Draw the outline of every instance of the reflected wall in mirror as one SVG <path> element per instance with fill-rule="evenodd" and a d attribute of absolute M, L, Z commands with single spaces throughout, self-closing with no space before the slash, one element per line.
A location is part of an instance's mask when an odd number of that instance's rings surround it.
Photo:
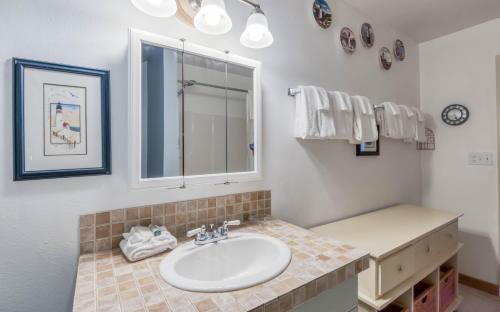
<path fill-rule="evenodd" d="M 260 154 L 260 63 L 258 62 L 189 44 L 179 46 L 179 42 L 153 35 L 132 31 L 131 58 L 140 58 L 140 63 L 131 59 L 131 81 L 132 85 L 131 106 L 132 119 L 140 133 L 139 139 L 131 144 L 139 149 L 139 155 L 132 159 L 131 166 L 135 167 L 139 161 L 138 174 L 132 184 L 145 186 L 150 179 L 155 186 L 184 184 L 186 181 L 194 183 L 211 182 L 227 182 L 243 180 L 254 180 L 260 178 L 259 162 Z M 139 90 L 140 96 L 134 94 Z"/>

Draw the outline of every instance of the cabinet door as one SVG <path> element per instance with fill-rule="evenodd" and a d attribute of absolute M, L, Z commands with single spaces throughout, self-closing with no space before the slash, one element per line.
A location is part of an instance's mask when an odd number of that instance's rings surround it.
<path fill-rule="evenodd" d="M 334 287 L 325 291 L 319 295 L 307 301 L 293 310 L 295 312 L 346 312 L 357 311 L 358 297 L 358 285 L 357 276 L 355 276 Z"/>

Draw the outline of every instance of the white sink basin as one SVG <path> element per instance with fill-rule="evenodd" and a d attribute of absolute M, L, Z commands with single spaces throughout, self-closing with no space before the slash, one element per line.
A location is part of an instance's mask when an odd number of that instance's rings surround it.
<path fill-rule="evenodd" d="M 160 265 L 160 274 L 168 283 L 178 288 L 189 291 L 204 292 L 221 292 L 241 289 L 265 282 L 275 277 L 285 270 L 291 259 L 291 253 L 289 247 L 280 240 L 264 235 L 249 233 L 230 233 L 228 239 L 202 246 L 197 246 L 192 242 L 181 245 L 164 258 Z"/>

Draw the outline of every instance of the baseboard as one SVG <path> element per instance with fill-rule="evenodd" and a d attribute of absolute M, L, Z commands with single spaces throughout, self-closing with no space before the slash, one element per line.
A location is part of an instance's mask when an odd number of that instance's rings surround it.
<path fill-rule="evenodd" d="M 480 290 L 493 295 L 495 296 L 499 296 L 500 295 L 499 290 L 499 286 L 479 279 L 459 273 L 459 282 L 464 285 Z"/>

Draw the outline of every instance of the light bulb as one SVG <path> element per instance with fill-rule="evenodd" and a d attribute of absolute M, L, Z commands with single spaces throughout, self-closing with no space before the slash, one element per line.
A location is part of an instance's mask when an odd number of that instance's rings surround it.
<path fill-rule="evenodd" d="M 230 18 L 225 9 L 225 4 L 224 0 L 202 0 L 200 9 L 199 10 L 194 18 L 194 24 L 197 29 L 205 34 L 218 35 L 226 33 L 232 28 L 232 22 Z"/>
<path fill-rule="evenodd" d="M 222 18 L 222 16 L 217 12 L 206 12 L 208 13 L 204 15 L 205 20 L 208 26 L 215 26 L 219 24 Z"/>
<path fill-rule="evenodd" d="M 258 29 L 252 29 L 249 34 L 249 39 L 252 41 L 258 42 L 258 41 L 262 40 L 263 36 L 264 36 L 263 32 Z"/>
<path fill-rule="evenodd" d="M 241 44 L 247 47 L 257 49 L 269 47 L 273 43 L 274 39 L 271 33 L 268 28 L 268 23 L 266 17 L 260 8 L 257 8 L 250 16 L 247 21 L 247 25 L 245 29 L 240 38 Z"/>

